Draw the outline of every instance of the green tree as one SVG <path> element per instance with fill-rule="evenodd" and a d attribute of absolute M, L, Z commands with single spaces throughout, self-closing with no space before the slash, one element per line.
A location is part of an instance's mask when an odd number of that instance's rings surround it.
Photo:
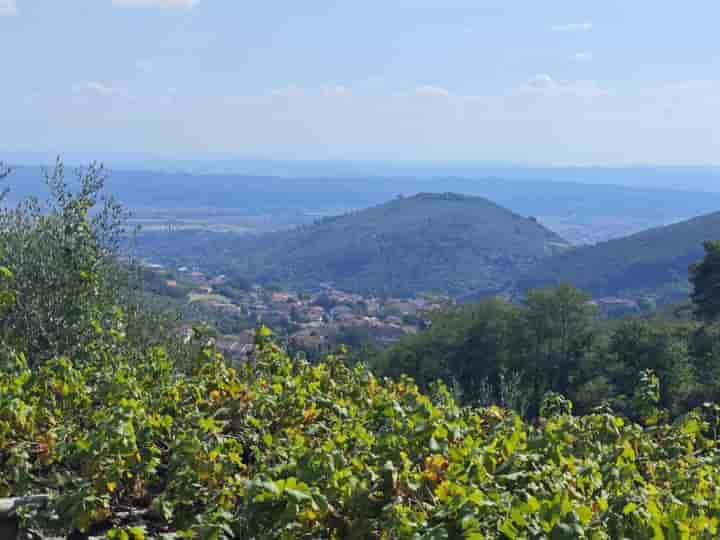
<path fill-rule="evenodd" d="M 668 408 L 675 408 L 675 412 L 680 412 L 680 408 L 694 384 L 695 377 L 688 349 L 688 337 L 690 333 L 684 325 L 652 321 L 630 319 L 622 322 L 614 331 L 610 339 L 607 363 L 607 368 L 612 374 L 614 384 L 619 390 L 621 394 L 628 397 L 632 395 L 638 377 L 647 370 L 652 370 L 662 380 L 662 393 L 660 399 L 662 406 Z"/>
<path fill-rule="evenodd" d="M 494 298 L 485 301 L 472 308 L 467 327 L 449 359 L 448 367 L 453 377 L 462 382 L 466 398 L 473 401 L 477 398 L 486 379 L 495 388 L 498 399 L 503 403 L 502 390 L 507 387 L 504 371 L 510 368 L 516 372 L 522 371 L 526 367 L 516 361 L 522 357 L 517 346 L 522 340 L 519 325 L 522 311 L 505 300 Z M 456 328 L 462 328 L 462 321 L 455 321 Z"/>
<path fill-rule="evenodd" d="M 563 391 L 568 386 L 573 370 L 579 365 L 581 357 L 590 350 L 594 339 L 595 329 L 596 308 L 590 303 L 590 297 L 585 293 L 567 284 L 562 284 L 555 288 L 536 289 L 529 291 L 526 300 L 525 324 L 530 335 L 529 364 L 538 396 L 545 389 L 541 388 L 544 381 L 551 388 Z"/>
<path fill-rule="evenodd" d="M 720 316 L 720 240 L 709 240 L 704 243 L 705 254 L 703 260 L 690 266 L 690 281 L 693 287 L 691 297 L 695 307 L 695 313 L 701 320 L 708 321 L 717 320 Z"/>
<path fill-rule="evenodd" d="M 54 356 L 75 354 L 96 338 L 101 329 L 116 325 L 118 318 L 127 320 L 127 314 L 121 314 L 117 307 L 124 303 L 129 305 L 131 273 L 118 264 L 118 251 L 124 228 L 126 213 L 118 203 L 102 194 L 106 176 L 101 165 L 94 165 L 78 172 L 75 181 L 67 182 L 63 165 L 59 159 L 53 171 L 45 176 L 51 194 L 47 201 L 41 202 L 36 198 L 30 198 L 13 207 L 0 210 L 0 266 L 7 268 L 11 277 L 11 288 L 17 300 L 3 315 L 0 329 L 3 339 L 27 354 L 33 364 Z"/>
<path fill-rule="evenodd" d="M 697 403 L 720 400 L 720 323 L 706 324 L 693 333 L 689 342 L 690 352 L 696 372 L 698 376 Z"/>

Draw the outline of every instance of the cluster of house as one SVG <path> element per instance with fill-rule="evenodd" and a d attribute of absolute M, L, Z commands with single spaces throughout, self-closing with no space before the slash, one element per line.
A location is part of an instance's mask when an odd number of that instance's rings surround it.
<path fill-rule="evenodd" d="M 448 297 L 426 296 L 406 299 L 365 296 L 335 289 L 331 284 L 323 284 L 315 293 L 301 293 L 288 291 L 268 290 L 258 286 L 245 290 L 234 290 L 232 297 L 225 294 L 222 286 L 228 281 L 225 276 L 210 277 L 200 272 L 193 272 L 186 268 L 178 268 L 178 275 L 182 275 L 182 281 L 192 286 L 189 295 L 191 301 L 219 314 L 235 315 L 246 318 L 255 327 L 262 324 L 270 328 L 290 345 L 299 350 L 322 352 L 332 350 L 344 342 L 348 335 L 358 336 L 379 346 L 388 346 L 408 334 L 415 333 L 428 324 L 426 315 L 431 311 L 441 309 L 451 303 Z M 239 359 L 246 358 L 254 342 L 254 330 L 247 330 L 236 335 L 222 336 L 216 340 L 216 345 L 227 357 Z M 177 280 L 166 280 L 167 287 L 177 287 Z"/>
<path fill-rule="evenodd" d="M 289 301 L 294 302 L 295 310 L 291 315 L 295 327 L 289 337 L 290 341 L 301 348 L 331 348 L 339 344 L 345 336 L 353 333 L 358 336 L 363 336 L 377 345 L 386 346 L 395 342 L 407 334 L 415 333 L 426 324 L 426 313 L 439 309 L 445 304 L 437 299 L 418 298 L 403 299 L 368 297 L 337 290 L 326 284 L 325 290 L 305 298 L 291 297 Z"/>

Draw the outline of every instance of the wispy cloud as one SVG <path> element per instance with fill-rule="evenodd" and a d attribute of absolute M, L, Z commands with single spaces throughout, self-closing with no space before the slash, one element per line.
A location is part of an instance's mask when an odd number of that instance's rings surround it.
<path fill-rule="evenodd" d="M 582 81 L 566 82 L 558 81 L 548 74 L 537 74 L 531 78 L 523 85 L 522 90 L 527 93 L 532 93 L 550 96 L 556 96 L 560 95 L 589 98 L 593 98 L 606 96 L 610 94 L 609 90 L 600 87 L 596 81 Z"/>
<path fill-rule="evenodd" d="M 414 88 L 413 95 L 419 97 L 442 98 L 448 98 L 451 96 L 451 92 L 446 88 L 430 85 L 425 85 Z"/>
<path fill-rule="evenodd" d="M 592 60 L 593 58 L 593 54 L 589 52 L 578 52 L 573 55 L 572 55 L 571 59 L 578 62 L 588 62 Z"/>
<path fill-rule="evenodd" d="M 542 90 L 549 90 L 557 88 L 557 84 L 553 78 L 548 74 L 537 74 L 528 80 L 526 86 L 531 89 Z"/>
<path fill-rule="evenodd" d="M 594 24 L 590 21 L 583 21 L 585 22 L 568 23 L 555 25 L 551 27 L 551 30 L 555 32 L 584 32 L 592 30 Z"/>
<path fill-rule="evenodd" d="M 305 94 L 305 90 L 302 88 L 295 85 L 291 85 L 286 87 L 272 90 L 270 93 L 272 97 L 291 98 L 303 97 Z"/>
<path fill-rule="evenodd" d="M 340 85 L 333 86 L 324 86 L 321 90 L 323 96 L 331 98 L 346 98 L 352 96 L 352 90 L 346 86 Z"/>
<path fill-rule="evenodd" d="M 97 81 L 90 81 L 73 85 L 73 92 L 77 94 L 89 94 L 101 96 L 113 96 L 123 94 L 123 91 L 118 88 L 113 87 Z"/>
<path fill-rule="evenodd" d="M 16 0 L 0 0 L 0 16 L 11 16 L 19 14 L 19 10 L 17 6 Z"/>
<path fill-rule="evenodd" d="M 182 9 L 189 9 L 194 7 L 200 3 L 200 0 L 112 0 L 112 4 L 119 7 L 153 8 Z"/>

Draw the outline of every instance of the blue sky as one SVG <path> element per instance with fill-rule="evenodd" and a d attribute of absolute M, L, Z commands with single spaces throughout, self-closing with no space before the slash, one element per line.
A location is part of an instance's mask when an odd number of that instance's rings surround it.
<path fill-rule="evenodd" d="M 223 155 L 302 159 L 465 160 L 553 164 L 720 164 L 720 41 L 717 37 L 720 3 L 714 0 L 688 2 L 525 0 L 302 0 L 0 0 L 0 156 L 29 152 L 135 153 L 180 158 Z"/>

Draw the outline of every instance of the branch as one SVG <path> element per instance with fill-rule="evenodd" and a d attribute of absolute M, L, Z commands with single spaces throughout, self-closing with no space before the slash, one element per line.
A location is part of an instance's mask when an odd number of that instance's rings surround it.
<path fill-rule="evenodd" d="M 0 520 L 4 520 L 15 517 L 19 508 L 37 506 L 43 506 L 49 502 L 50 498 L 48 495 L 35 495 L 37 496 L 32 496 L 13 498 L 0 498 Z"/>

